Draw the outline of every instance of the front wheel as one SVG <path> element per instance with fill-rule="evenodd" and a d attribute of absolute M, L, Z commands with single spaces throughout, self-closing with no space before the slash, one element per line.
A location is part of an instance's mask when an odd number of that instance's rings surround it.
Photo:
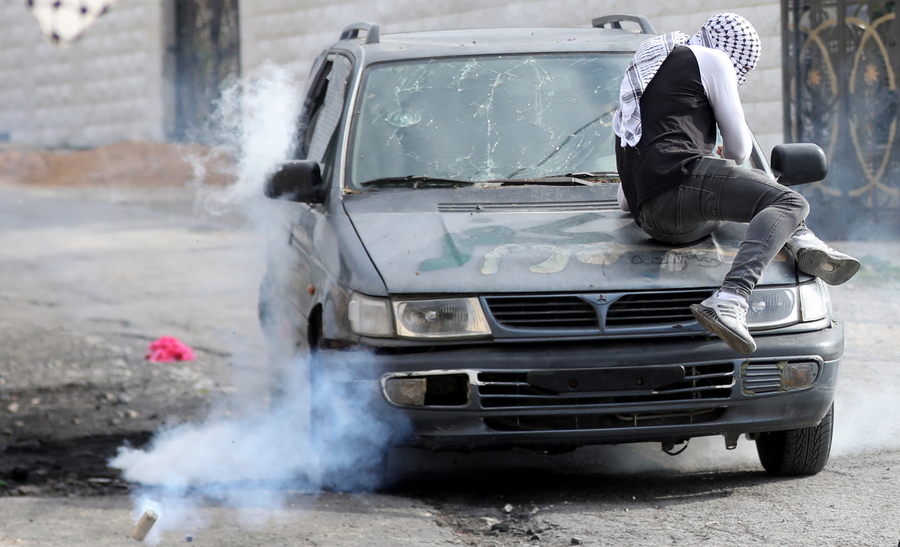
<path fill-rule="evenodd" d="M 791 430 L 762 433 L 756 440 L 757 452 L 762 465 L 768 473 L 778 476 L 791 476 L 814 475 L 821 471 L 826 464 L 830 454 L 832 440 L 834 407 L 833 404 L 818 426 Z"/>

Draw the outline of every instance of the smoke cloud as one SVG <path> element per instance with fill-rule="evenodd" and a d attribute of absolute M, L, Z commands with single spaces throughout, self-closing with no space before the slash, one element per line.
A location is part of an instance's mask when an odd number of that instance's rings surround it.
<path fill-rule="evenodd" d="M 259 395 L 235 391 L 235 397 L 257 397 L 251 401 L 228 401 L 220 406 L 241 409 L 236 417 L 222 411 L 215 412 L 203 422 L 184 424 L 158 432 L 146 448 L 122 447 L 109 465 L 122 471 L 123 478 L 141 485 L 135 497 L 134 518 L 138 519 L 149 508 L 161 516 L 145 541 L 155 545 L 166 532 L 195 532 L 204 525 L 197 510 L 199 503 L 211 498 L 232 508 L 273 509 L 283 506 L 287 493 L 298 490 L 312 492 L 328 489 L 359 491 L 379 486 L 387 446 L 405 432 L 405 424 L 377 415 L 376 398 L 380 392 L 375 381 L 347 383 L 351 368 L 365 362 L 365 353 L 348 353 L 344 359 L 330 359 L 327 367 L 315 362 L 308 351 L 298 351 L 289 333 L 297 331 L 291 326 L 266 334 L 276 345 L 271 353 L 271 366 L 263 371 L 272 387 L 271 405 L 260 404 Z M 217 143 L 212 153 L 229 157 L 235 166 L 231 184 L 223 188 L 204 184 L 206 162 L 194 161 L 199 204 L 213 213 L 240 213 L 268 244 L 269 268 L 286 267 L 278 261 L 289 259 L 286 228 L 293 207 L 302 206 L 265 199 L 262 184 L 280 162 L 289 159 L 294 146 L 302 90 L 286 71 L 269 66 L 248 84 L 235 83 L 223 91 L 208 141 Z M 310 388 L 310 371 L 315 371 L 315 389 Z M 243 348 L 231 348 L 240 356 Z"/>
<path fill-rule="evenodd" d="M 383 478 L 388 445 L 404 433 L 404 424 L 379 416 L 374 407 L 375 386 L 350 384 L 339 381 L 347 372 L 343 364 L 329 361 L 329 373 L 317 376 L 315 390 L 308 389 L 305 378 L 310 361 L 300 359 L 290 363 L 294 372 L 291 384 L 269 410 L 235 418 L 212 416 L 201 424 L 184 424 L 158 433 L 147 448 L 138 449 L 123 447 L 111 462 L 112 467 L 121 469 L 124 478 L 142 485 L 137 494 L 133 516 L 136 521 L 145 510 L 153 509 L 161 518 L 146 540 L 154 545 L 166 531 L 195 532 L 201 527 L 196 510 L 201 503 L 211 499 L 235 509 L 275 509 L 282 508 L 288 496 L 297 491 L 314 493 L 326 489 L 349 491 L 370 490 L 379 486 Z M 297 394 L 314 393 L 311 401 Z M 308 419 L 314 408 L 315 421 Z"/>
<path fill-rule="evenodd" d="M 895 419 L 900 411 L 900 400 L 896 395 L 900 386 L 895 364 L 900 358 L 898 339 L 897 308 L 900 303 L 900 266 L 897 262 L 897 242 L 892 242 L 888 231 L 896 226 L 886 225 L 880 241 L 852 241 L 839 243 L 841 249 L 859 258 L 862 268 L 855 278 L 843 286 L 834 288 L 831 292 L 837 318 L 844 322 L 846 347 L 841 366 L 835 398 L 835 429 L 832 455 L 842 455 L 900 448 L 900 423 Z"/>

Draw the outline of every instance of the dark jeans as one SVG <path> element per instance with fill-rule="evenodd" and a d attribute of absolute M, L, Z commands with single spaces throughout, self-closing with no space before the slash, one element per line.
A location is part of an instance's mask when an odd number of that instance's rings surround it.
<path fill-rule="evenodd" d="M 793 234 L 808 231 L 804 223 L 809 211 L 808 203 L 800 194 L 773 181 L 762 173 L 740 167 L 734 161 L 711 157 L 704 157 L 694 162 L 683 183 L 641 204 L 637 223 L 650 237 L 668 243 L 683 244 L 698 240 L 710 234 L 721 221 L 749 222 L 747 233 L 722 285 L 723 289 L 748 297 L 768 265 Z"/>

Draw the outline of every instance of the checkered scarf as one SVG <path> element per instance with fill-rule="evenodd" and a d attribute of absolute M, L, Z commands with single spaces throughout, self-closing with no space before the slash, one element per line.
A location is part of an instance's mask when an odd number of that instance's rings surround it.
<path fill-rule="evenodd" d="M 695 36 L 689 38 L 685 33 L 677 32 L 656 36 L 644 41 L 637 50 L 625 74 L 620 89 L 620 103 L 613 120 L 614 131 L 621 138 L 623 145 L 635 146 L 641 140 L 642 132 L 640 114 L 640 99 L 643 92 L 662 64 L 675 47 L 679 45 L 697 45 L 720 50 L 728 55 L 734 66 L 739 86 L 745 82 L 748 74 L 757 64 L 761 51 L 761 43 L 755 28 L 744 17 L 731 13 L 721 13 L 709 19 Z"/>
<path fill-rule="evenodd" d="M 60 48 L 78 39 L 100 16 L 104 15 L 117 0 L 26 0 L 26 4 L 33 15 L 37 20 L 45 36 L 51 43 Z"/>

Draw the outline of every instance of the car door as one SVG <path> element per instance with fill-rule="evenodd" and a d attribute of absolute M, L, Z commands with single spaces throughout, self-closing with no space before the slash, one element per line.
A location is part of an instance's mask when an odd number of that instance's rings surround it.
<path fill-rule="evenodd" d="M 299 130 L 295 159 L 311 159 L 319 163 L 324 185 L 333 185 L 335 153 L 337 146 L 338 128 L 342 119 L 349 78 L 353 66 L 349 58 L 331 52 L 317 62 L 318 70 L 314 69 L 312 82 L 308 89 Z M 292 303 L 305 318 L 309 317 L 310 311 L 316 300 L 313 287 L 324 285 L 318 281 L 329 272 L 324 268 L 320 250 L 314 243 L 317 230 L 321 230 L 327 219 L 328 204 L 301 204 L 297 205 L 297 214 L 291 226 L 289 243 L 296 256 L 295 264 L 291 271 L 289 282 Z"/>

